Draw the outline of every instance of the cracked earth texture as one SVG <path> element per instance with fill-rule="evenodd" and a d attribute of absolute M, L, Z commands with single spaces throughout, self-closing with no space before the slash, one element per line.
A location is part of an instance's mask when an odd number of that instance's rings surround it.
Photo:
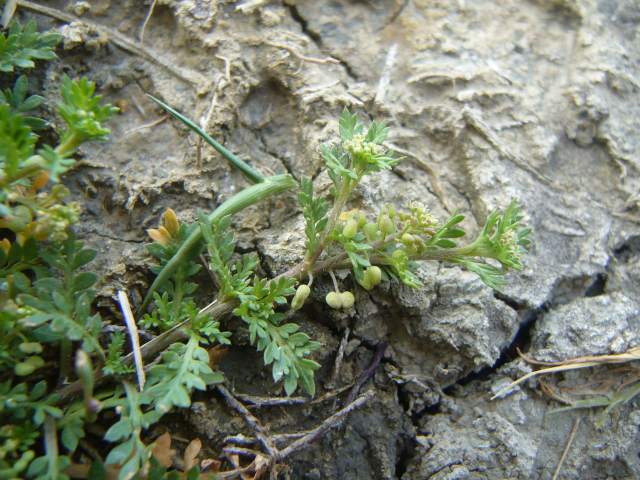
<path fill-rule="evenodd" d="M 282 475 L 302 479 L 454 479 L 551 478 L 577 414 L 551 414 L 554 404 L 530 383 L 502 400 L 490 401 L 493 389 L 531 369 L 513 353 L 517 346 L 539 360 L 553 361 L 586 354 L 618 353 L 640 344 L 640 74 L 640 5 L 636 0 L 443 1 L 423 0 L 215 2 L 211 0 L 159 0 L 144 34 L 144 51 L 124 51 L 118 35 L 136 40 L 150 2 L 109 0 L 65 2 L 46 3 L 77 18 L 63 22 L 29 12 L 43 25 L 59 29 L 65 38 L 60 61 L 52 63 L 43 82 L 53 90 L 63 72 L 88 75 L 108 98 L 125 108 L 111 125 L 113 134 L 105 144 L 84 146 L 82 163 L 66 180 L 84 209 L 80 234 L 99 251 L 98 269 L 104 276 L 101 305 L 115 314 L 114 291 L 124 286 L 138 302 L 151 277 L 144 251 L 145 229 L 155 226 L 162 211 L 171 206 L 183 220 L 194 220 L 198 209 L 210 210 L 246 184 L 243 179 L 178 123 L 166 119 L 144 93 L 156 95 L 205 124 L 208 132 L 262 171 L 313 176 L 318 189 L 329 186 L 316 147 L 336 134 L 336 117 L 344 106 L 389 123 L 392 143 L 408 158 L 393 171 L 366 180 L 356 193 L 353 205 L 373 212 L 386 202 L 399 206 L 418 198 L 440 218 L 456 210 L 466 214 L 465 227 L 473 234 L 489 211 L 518 197 L 535 232 L 525 271 L 511 275 L 507 289 L 498 295 L 461 269 L 426 263 L 420 272 L 426 286 L 418 291 L 387 284 L 373 294 L 357 291 L 355 316 L 329 311 L 321 304 L 329 282 L 321 278 L 312 304 L 300 314 L 300 323 L 326 346 L 316 359 L 324 365 L 318 376 L 321 390 L 329 380 L 334 357 L 345 328 L 352 330 L 337 386 L 350 383 L 370 363 L 377 342 L 389 342 L 383 364 L 367 387 L 376 389 L 376 399 L 311 448 L 295 455 Z M 639 438 L 640 410 L 633 402 L 615 410 L 601 429 L 586 412 L 562 470 L 562 479 L 640 478 Z M 259 251 L 264 271 L 278 273 L 301 258 L 302 219 L 291 194 L 245 212 L 234 220 L 242 249 Z M 223 436 L 244 430 L 217 399 L 204 394 L 185 415 L 170 420 L 202 438 L 214 452 Z M 243 338 L 221 365 L 238 391 L 261 395 L 278 394 L 256 355 Z M 331 402 L 316 406 L 266 410 L 259 413 L 273 432 L 314 425 L 336 408 Z M 565 376 L 566 383 L 590 377 L 591 371 Z"/>

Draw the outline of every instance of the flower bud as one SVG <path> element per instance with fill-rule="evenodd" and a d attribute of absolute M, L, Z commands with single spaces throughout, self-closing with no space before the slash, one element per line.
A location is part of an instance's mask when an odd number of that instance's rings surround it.
<path fill-rule="evenodd" d="M 154 242 L 158 243 L 163 246 L 168 246 L 171 242 L 171 236 L 165 227 L 161 226 L 157 229 L 148 229 L 147 232 L 148 234 Z"/>
<path fill-rule="evenodd" d="M 388 214 L 391 219 L 394 219 L 396 215 L 396 211 L 394 206 L 390 205 L 387 208 Z"/>
<path fill-rule="evenodd" d="M 406 259 L 406 253 L 401 249 L 396 249 L 392 254 L 392 259 L 396 260 L 397 261 L 402 261 Z"/>
<path fill-rule="evenodd" d="M 413 235 L 409 233 L 404 233 L 401 238 L 402 241 L 408 243 L 413 243 L 416 239 L 417 238 Z"/>
<path fill-rule="evenodd" d="M 310 287 L 306 284 L 301 284 L 297 289 L 293 299 L 291 305 L 292 310 L 299 310 L 304 304 L 310 293 Z"/>
<path fill-rule="evenodd" d="M 357 234 L 358 228 L 358 222 L 355 218 L 350 218 L 346 223 L 343 229 L 342 234 L 348 239 L 352 239 Z"/>
<path fill-rule="evenodd" d="M 175 213 L 171 208 L 167 208 L 163 215 L 163 224 L 166 229 L 172 237 L 176 237 L 179 229 L 179 222 Z"/>
<path fill-rule="evenodd" d="M 337 309 L 343 308 L 342 307 L 342 302 L 343 302 L 341 294 L 338 292 L 332 291 L 327 294 L 325 299 L 327 304 L 332 308 Z"/>
<path fill-rule="evenodd" d="M 347 309 L 352 308 L 355 302 L 355 298 L 352 292 L 348 291 L 346 291 L 339 294 L 341 298 L 342 308 Z"/>

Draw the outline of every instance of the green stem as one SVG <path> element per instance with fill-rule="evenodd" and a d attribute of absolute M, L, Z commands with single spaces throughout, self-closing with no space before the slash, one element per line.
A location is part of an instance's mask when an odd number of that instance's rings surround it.
<path fill-rule="evenodd" d="M 201 128 L 194 122 L 160 100 L 148 94 L 151 99 L 176 118 L 182 122 L 193 131 L 199 135 L 228 161 L 236 168 L 242 172 L 251 183 L 259 183 L 267 180 L 262 174 L 240 159 L 218 142 L 211 137 Z"/>
<path fill-rule="evenodd" d="M 38 173 L 43 170 L 42 159 L 39 155 L 35 155 L 30 158 L 34 160 L 40 160 L 27 165 L 20 169 L 16 174 L 11 176 L 7 175 L 0 176 L 0 188 L 5 188 L 10 184 L 16 181 L 34 174 Z M 82 143 L 82 139 L 76 134 L 72 134 L 54 150 L 62 157 L 66 157 L 73 153 L 78 146 Z"/>
<path fill-rule="evenodd" d="M 172 317 L 175 319 L 179 319 L 180 307 L 183 297 L 183 288 L 185 281 L 185 273 L 184 268 L 178 268 L 176 272 L 176 278 L 174 284 L 174 290 L 173 303 L 172 307 L 173 313 Z"/>
<path fill-rule="evenodd" d="M 267 177 L 264 182 L 258 183 L 241 191 L 226 201 L 213 211 L 207 218 L 208 223 L 213 223 L 228 215 L 234 214 L 273 195 L 283 192 L 298 185 L 290 175 L 278 175 L 277 176 Z M 202 235 L 200 228 L 196 228 L 180 247 L 176 253 L 163 268 L 157 276 L 148 291 L 140 308 L 140 312 L 147 306 L 153 294 L 161 284 L 165 282 L 192 251 L 201 243 Z"/>
<path fill-rule="evenodd" d="M 56 147 L 55 152 L 61 156 L 61 157 L 65 157 L 71 155 L 82 142 L 82 140 L 76 133 L 72 133 L 64 142 Z"/>
<path fill-rule="evenodd" d="M 67 338 L 62 338 L 60 346 L 60 356 L 59 360 L 60 366 L 59 377 L 60 383 L 64 382 L 68 378 L 70 374 L 72 357 L 72 342 Z"/>
<path fill-rule="evenodd" d="M 0 188 L 6 188 L 10 184 L 25 177 L 29 176 L 38 172 L 42 170 L 42 165 L 33 164 L 24 167 L 18 172 L 12 176 L 4 175 L 0 177 Z"/>
<path fill-rule="evenodd" d="M 337 195 L 332 209 L 329 214 L 329 219 L 314 251 L 304 262 L 304 271 L 311 271 L 315 262 L 316 262 L 326 247 L 327 239 L 337 224 L 340 214 L 344 207 L 355 184 L 348 179 L 342 183 L 340 190 Z"/>
<path fill-rule="evenodd" d="M 47 477 L 53 479 L 58 477 L 58 448 L 56 426 L 55 419 L 47 414 L 44 423 L 44 433 L 45 431 L 44 439 L 47 462 Z"/>

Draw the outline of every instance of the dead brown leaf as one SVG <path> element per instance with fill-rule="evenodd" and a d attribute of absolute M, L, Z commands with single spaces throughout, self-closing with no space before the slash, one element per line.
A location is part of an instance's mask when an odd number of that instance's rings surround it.
<path fill-rule="evenodd" d="M 222 345 L 217 345 L 212 348 L 208 350 L 209 358 L 209 366 L 215 370 L 222 359 L 228 354 L 229 350 L 228 348 Z"/>
<path fill-rule="evenodd" d="M 152 455 L 161 466 L 168 468 L 172 466 L 173 462 L 173 458 L 175 454 L 175 450 L 171 449 L 171 436 L 168 431 L 156 439 L 152 451 Z"/>
<path fill-rule="evenodd" d="M 91 464 L 77 464 L 73 463 L 64 471 L 69 477 L 79 479 L 88 479 L 91 466 Z M 112 465 L 105 465 L 106 476 L 106 480 L 117 480 L 120 468 Z"/>
<path fill-rule="evenodd" d="M 190 442 L 186 448 L 183 456 L 184 466 L 184 470 L 187 472 L 191 470 L 195 466 L 198 464 L 197 457 L 202 447 L 202 443 L 199 438 L 195 438 Z"/>

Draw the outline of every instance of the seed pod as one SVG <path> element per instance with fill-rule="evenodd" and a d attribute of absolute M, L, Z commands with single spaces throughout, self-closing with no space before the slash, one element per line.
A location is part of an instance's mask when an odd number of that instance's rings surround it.
<path fill-rule="evenodd" d="M 355 218 L 350 218 L 346 223 L 343 229 L 342 233 L 347 239 L 351 239 L 357 234 L 358 228 L 358 222 Z"/>
<path fill-rule="evenodd" d="M 342 297 L 340 293 L 338 292 L 332 291 L 327 294 L 325 299 L 327 304 L 332 308 L 337 309 L 343 308 L 342 307 Z"/>
<path fill-rule="evenodd" d="M 341 298 L 342 308 L 346 309 L 350 308 L 354 305 L 355 301 L 355 298 L 352 292 L 348 291 L 345 291 L 340 294 Z"/>
<path fill-rule="evenodd" d="M 368 240 L 371 241 L 377 240 L 380 232 L 377 224 L 371 222 L 367 222 L 363 227 L 363 231 Z"/>
<path fill-rule="evenodd" d="M 301 284 L 297 289 L 293 299 L 291 305 L 292 310 L 299 310 L 304 304 L 310 293 L 310 287 L 306 284 Z"/>
<path fill-rule="evenodd" d="M 359 212 L 356 214 L 356 218 L 358 222 L 358 227 L 361 228 L 366 224 L 366 217 L 362 212 Z"/>
<path fill-rule="evenodd" d="M 374 265 L 370 267 L 365 270 L 365 274 L 369 279 L 371 285 L 374 286 L 378 285 L 381 281 L 382 276 L 382 272 L 380 268 L 379 267 Z"/>
<path fill-rule="evenodd" d="M 14 366 L 14 371 L 16 375 L 21 376 L 25 376 L 29 375 L 34 372 L 37 368 L 33 365 L 27 362 L 20 362 Z"/>
<path fill-rule="evenodd" d="M 395 225 L 388 215 L 382 215 L 379 220 L 379 225 L 380 229 L 385 236 L 391 234 L 395 232 Z"/>
<path fill-rule="evenodd" d="M 34 366 L 34 370 L 42 367 L 45 363 L 41 356 L 34 355 L 29 357 L 25 360 L 25 363 L 27 363 L 33 366 Z"/>
<path fill-rule="evenodd" d="M 369 276 L 365 269 L 365 271 L 361 279 L 358 279 L 358 282 L 365 290 L 370 291 L 373 287 L 372 283 L 371 285 L 371 280 Z"/>
<path fill-rule="evenodd" d="M 34 342 L 23 342 L 18 347 L 20 351 L 27 354 L 40 353 L 42 352 L 42 346 L 40 343 Z"/>

